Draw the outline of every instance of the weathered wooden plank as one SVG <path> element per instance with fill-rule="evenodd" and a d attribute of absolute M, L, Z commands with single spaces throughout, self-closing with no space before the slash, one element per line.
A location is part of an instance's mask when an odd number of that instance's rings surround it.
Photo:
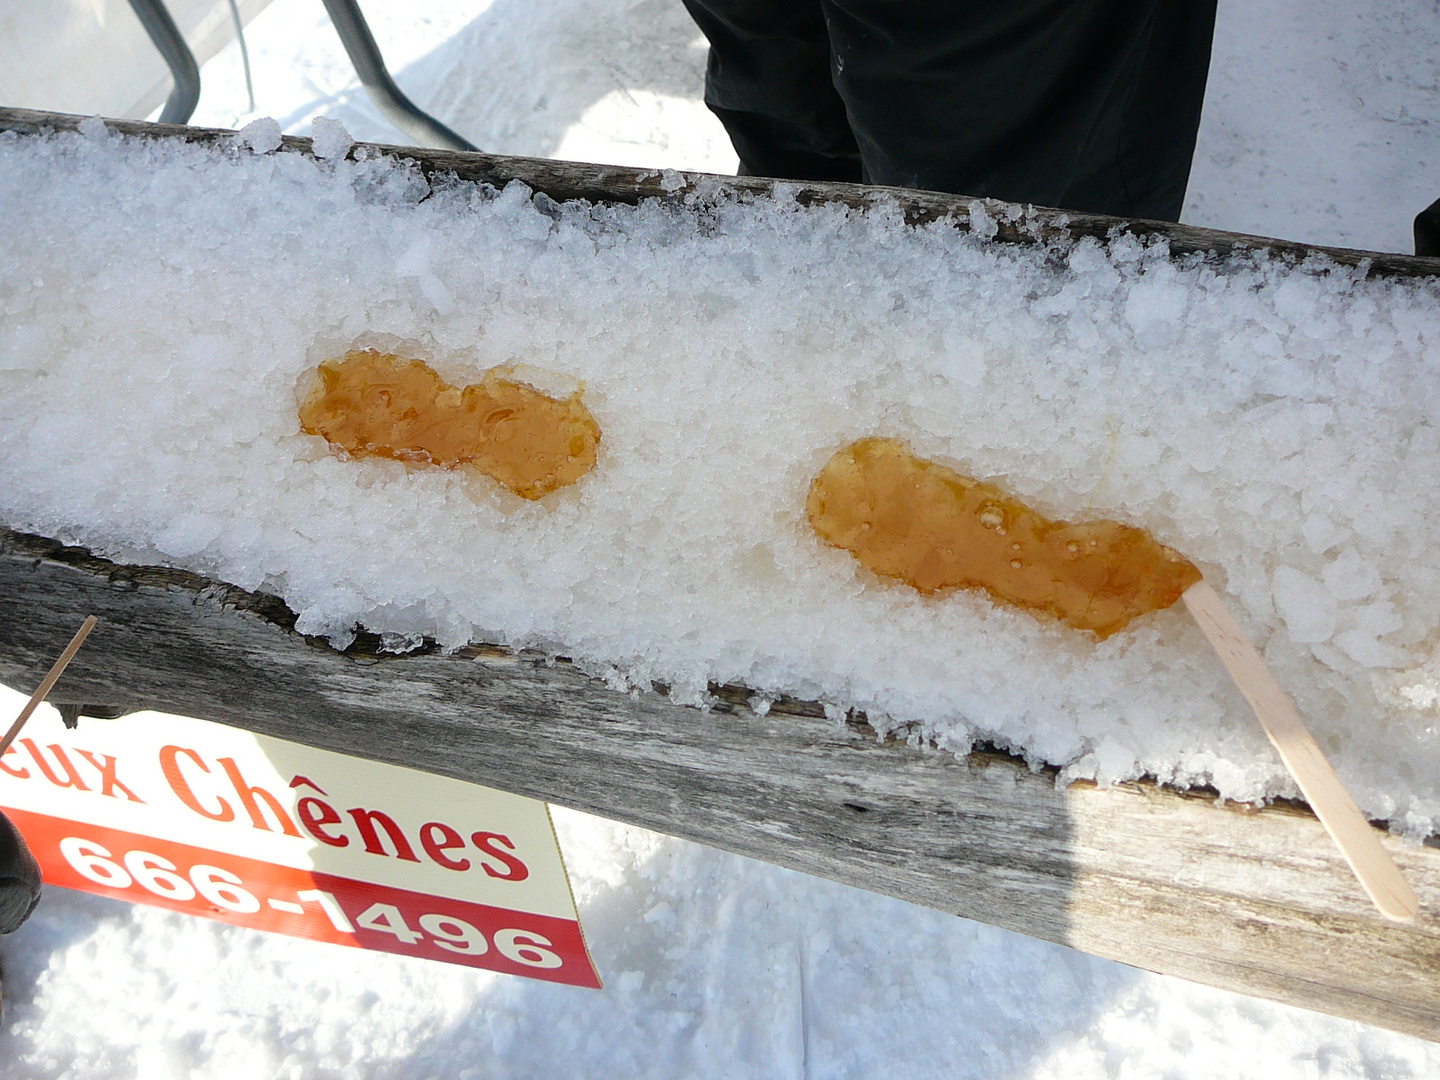
<path fill-rule="evenodd" d="M 561 662 L 477 645 L 448 657 L 429 648 L 400 658 L 379 653 L 365 634 L 344 655 L 293 632 L 293 616 L 281 601 L 171 569 L 117 565 L 44 539 L 0 531 L 0 680 L 24 689 L 37 681 L 87 612 L 102 622 L 55 691 L 55 699 L 153 707 L 212 719 L 300 742 L 478 782 L 633 823 L 1065 944 L 1138 966 L 1432 1038 L 1440 1031 L 1440 849 L 1385 840 L 1425 907 L 1415 924 L 1397 925 L 1380 920 L 1314 817 L 1298 805 L 1244 812 L 1216 807 L 1213 798 L 1133 783 L 1102 791 L 1085 783 L 1057 790 L 1053 775 L 991 753 L 966 759 L 877 741 L 864 723 L 834 724 L 815 705 L 781 701 L 761 718 L 744 706 L 744 690 L 719 688 L 720 703 L 708 713 L 673 705 L 659 694 L 619 694 Z"/>
<path fill-rule="evenodd" d="M 1370 274 L 1400 277 L 1432 277 L 1440 275 L 1440 259 L 1319 246 L 1166 222 L 1123 218 L 1030 206 L 1022 218 L 1012 219 L 1014 206 L 995 200 L 911 189 L 840 183 L 804 182 L 785 185 L 801 205 L 837 203 L 859 208 L 884 200 L 898 206 L 913 225 L 946 219 L 962 230 L 970 229 L 972 204 L 979 200 L 997 229 L 996 240 L 1028 244 L 1087 237 L 1105 240 L 1118 231 L 1146 238 L 1163 237 L 1175 255 L 1202 253 L 1220 256 L 1243 250 L 1264 251 L 1289 261 L 1321 256 L 1343 266 L 1365 265 Z M 644 199 L 680 199 L 701 188 L 720 197 L 753 198 L 773 194 L 776 180 L 695 173 L 663 173 L 658 170 L 357 142 L 355 151 L 382 154 L 417 163 L 424 174 L 453 174 L 461 179 L 498 186 L 517 179 L 558 201 L 581 199 L 597 203 L 635 204 Z M 235 131 L 120 120 L 105 121 L 115 132 L 148 137 L 177 137 L 204 145 L 234 139 Z M 0 130 L 34 134 L 46 130 L 75 130 L 83 117 L 0 107 Z M 311 139 L 286 135 L 282 140 L 282 149 L 310 155 Z"/>

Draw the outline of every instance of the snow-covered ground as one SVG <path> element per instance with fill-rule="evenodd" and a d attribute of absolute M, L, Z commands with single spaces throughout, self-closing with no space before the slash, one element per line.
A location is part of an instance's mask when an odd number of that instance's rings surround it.
<path fill-rule="evenodd" d="M 0 1076 L 597 1076 L 1352 1077 L 1425 1077 L 1440 1074 L 1440 1046 L 1135 971 L 1060 948 L 594 818 L 556 811 L 581 913 L 608 988 L 599 994 L 284 939 L 51 889 L 32 922 L 0 945 L 8 1013 Z M 1187 217 L 1198 223 L 1312 240 L 1407 251 L 1409 218 L 1435 196 L 1425 175 L 1437 115 L 1435 17 L 1428 4 L 1284 3 L 1256 12 L 1223 5 L 1215 66 Z M 365 4 L 392 68 L 415 99 L 488 150 L 726 171 L 735 163 L 722 131 L 698 103 L 704 47 L 677 2 L 433 3 L 419 20 L 409 4 Z M 315 0 L 278 0 L 250 28 L 258 111 L 305 135 L 314 114 L 340 117 L 357 137 L 401 141 L 364 100 Z M 197 123 L 231 124 L 246 106 L 234 48 L 209 64 Z"/>
<path fill-rule="evenodd" d="M 390 71 L 408 95 L 487 152 L 732 173 L 738 161 L 722 127 L 700 101 L 707 44 L 678 0 L 452 0 L 422 5 L 372 1 L 362 5 Z M 341 120 L 357 140 L 404 143 L 410 141 L 380 115 L 362 89 L 318 0 L 275 0 L 248 30 L 257 109 L 250 114 L 239 51 L 234 45 L 207 65 L 193 125 L 238 126 L 254 115 L 274 116 L 287 132 L 309 134 L 309 118 L 321 114 Z"/>
<path fill-rule="evenodd" d="M 1322 244 L 1399 252 L 1412 252 L 1411 219 L 1440 195 L 1440 17 L 1432 0 L 1259 0 L 1220 0 L 1214 52 L 1184 220 L 1193 224 Z M 700 103 L 706 43 L 676 0 L 442 0 L 417 7 L 397 0 L 369 0 L 363 5 L 388 65 L 408 94 L 472 141 L 491 152 L 732 173 L 737 159 L 720 125 Z M 318 0 L 275 0 L 250 29 L 257 115 L 274 115 L 288 132 L 309 135 L 309 118 L 320 113 L 341 119 L 357 139 L 405 142 L 365 98 Z M 229 126 L 246 118 L 247 101 L 238 50 L 233 45 L 207 65 L 196 123 Z"/>
<path fill-rule="evenodd" d="M 76 893 L 50 890 L 30 922 L 3 944 L 8 1015 L 0 1077 L 165 1080 L 189 1078 L 547 1078 L 686 1077 L 1026 1080 L 1214 1080 L 1425 1080 L 1440 1071 L 1440 1045 L 1139 971 L 1047 943 L 559 808 L 553 813 L 590 946 L 608 985 L 598 992 L 275 936 Z"/>

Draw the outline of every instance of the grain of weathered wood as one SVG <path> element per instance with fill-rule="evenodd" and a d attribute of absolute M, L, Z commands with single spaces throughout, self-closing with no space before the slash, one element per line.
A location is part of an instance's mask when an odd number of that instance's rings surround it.
<path fill-rule="evenodd" d="M 49 671 L 40 682 L 15 720 L 0 740 L 0 757 L 4 756 L 37 708 L 42 703 L 97 623 L 95 615 L 89 615 Z"/>
<path fill-rule="evenodd" d="M 177 570 L 117 565 L 44 539 L 0 531 L 0 680 L 23 689 L 37 681 L 84 614 L 94 611 L 102 622 L 53 693 L 54 699 L 151 707 L 208 718 L 299 742 L 470 780 L 615 818 L 1047 939 L 1134 965 L 1432 1038 L 1440 1028 L 1440 850 L 1382 840 L 1420 896 L 1425 909 L 1411 925 L 1380 919 L 1312 814 L 1289 805 L 1244 813 L 1150 785 L 1055 787 L 1053 775 L 995 755 L 954 756 L 878 742 L 864 724 L 832 724 L 812 705 L 784 701 L 757 718 L 732 688 L 708 714 L 671 704 L 663 696 L 616 693 L 564 663 L 477 645 L 449 657 L 428 649 L 403 657 L 380 655 L 366 636 L 344 655 L 297 634 L 284 603 Z"/>

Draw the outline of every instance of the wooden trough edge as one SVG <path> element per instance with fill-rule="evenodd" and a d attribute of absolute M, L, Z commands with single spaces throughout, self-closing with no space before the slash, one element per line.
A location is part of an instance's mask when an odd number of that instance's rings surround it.
<path fill-rule="evenodd" d="M 1434 278 L 1440 275 L 1440 258 L 1322 246 L 1173 223 L 1012 204 L 998 200 L 913 189 L 831 182 L 787 182 L 772 179 L 650 169 L 359 142 L 350 151 L 416 162 L 425 176 L 452 174 L 461 179 L 501 187 L 516 179 L 560 202 L 581 200 L 598 203 L 636 204 L 645 199 L 675 200 L 694 194 L 745 199 L 770 197 L 781 184 L 800 205 L 842 204 L 859 209 L 887 202 L 898 207 L 911 225 L 946 220 L 961 230 L 970 230 L 973 204 L 981 204 L 1000 241 L 1029 244 L 1093 237 L 1104 242 L 1125 232 L 1147 240 L 1164 239 L 1173 255 L 1264 253 L 1293 263 L 1316 258 L 1349 267 L 1363 266 L 1373 276 Z M 106 126 L 119 134 L 157 138 L 172 137 L 203 145 L 234 141 L 236 131 L 105 118 Z M 26 134 L 77 130 L 84 116 L 14 108 L 0 108 L 0 130 Z M 284 135 L 281 149 L 313 156 L 312 139 Z"/>
<path fill-rule="evenodd" d="M 0 529 L 0 681 L 24 690 L 35 684 L 87 613 L 102 622 L 52 694 L 52 700 L 151 708 L 205 718 L 297 742 L 475 782 L 613 818 L 1063 944 L 1140 967 L 1434 1039 L 1440 1031 L 1440 849 L 1383 838 L 1425 908 L 1411 925 L 1378 918 L 1316 819 L 1300 804 L 1241 811 L 1150 784 L 1056 786 L 1054 776 L 997 754 L 954 755 L 879 742 L 864 723 L 833 723 L 813 704 L 782 702 L 758 717 L 733 687 L 707 712 L 675 705 L 659 694 L 618 693 L 562 660 L 479 645 L 447 655 L 430 648 L 399 656 L 381 653 L 367 634 L 343 654 L 293 631 L 294 616 L 281 600 L 172 568 L 120 565 L 54 541 Z"/>

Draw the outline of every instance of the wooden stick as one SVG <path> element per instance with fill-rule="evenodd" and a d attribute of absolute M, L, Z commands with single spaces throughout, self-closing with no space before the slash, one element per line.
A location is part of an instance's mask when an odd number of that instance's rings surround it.
<path fill-rule="evenodd" d="M 5 754 L 35 709 L 42 703 L 97 623 L 96 617 L 90 614 L 35 691 L 0 743 L 0 757 Z"/>
<path fill-rule="evenodd" d="M 1395 921 L 1409 921 L 1419 912 L 1419 901 L 1378 839 L 1377 833 L 1357 807 L 1280 685 L 1213 588 L 1202 579 L 1182 593 L 1183 600 L 1246 699 L 1321 823 L 1327 829 L 1369 897 L 1384 916 Z"/>

